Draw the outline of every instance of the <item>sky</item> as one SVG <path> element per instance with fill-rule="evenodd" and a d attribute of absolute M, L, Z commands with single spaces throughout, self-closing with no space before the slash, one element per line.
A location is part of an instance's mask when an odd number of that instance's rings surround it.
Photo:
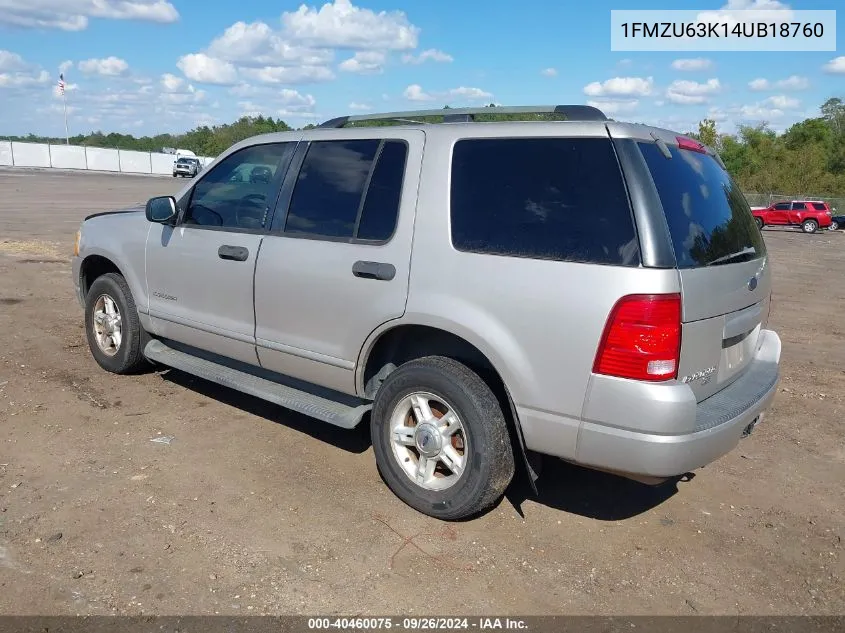
<path fill-rule="evenodd" d="M 593 0 L 588 3 L 569 0 L 534 0 L 518 5 L 500 0 L 319 0 L 314 3 L 291 0 L 0 0 L 0 136 L 31 133 L 59 136 L 64 134 L 63 102 L 56 89 L 60 71 L 64 73 L 70 135 L 98 130 L 139 135 L 184 131 L 197 126 L 230 122 L 243 115 L 267 114 L 297 127 L 345 114 L 479 105 L 594 104 L 611 117 L 689 131 L 704 117 L 714 118 L 721 132 L 734 132 L 739 125 L 766 123 L 778 131 L 818 113 L 819 106 L 829 97 L 845 97 L 845 54 L 837 52 L 720 52 L 716 53 L 610 52 L 610 9 L 694 9 L 747 8 L 842 9 L 841 0 L 696 0 L 687 4 L 671 0 Z M 837 42 L 845 42 L 845 27 L 838 23 Z"/>

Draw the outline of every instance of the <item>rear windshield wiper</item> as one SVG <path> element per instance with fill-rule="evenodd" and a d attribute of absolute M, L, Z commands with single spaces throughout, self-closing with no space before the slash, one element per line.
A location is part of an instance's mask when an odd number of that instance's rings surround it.
<path fill-rule="evenodd" d="M 708 266 L 724 264 L 734 261 L 741 260 L 748 260 L 753 258 L 753 256 L 757 254 L 755 247 L 747 247 L 739 251 L 720 257 L 706 264 Z"/>

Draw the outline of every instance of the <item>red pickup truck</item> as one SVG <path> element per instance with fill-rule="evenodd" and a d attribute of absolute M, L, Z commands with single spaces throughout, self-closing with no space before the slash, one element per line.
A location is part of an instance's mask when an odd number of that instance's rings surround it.
<path fill-rule="evenodd" d="M 768 207 L 752 207 L 752 212 L 759 228 L 768 225 L 785 225 L 800 226 L 805 233 L 813 233 L 820 228 L 830 227 L 832 223 L 832 213 L 828 204 L 822 201 L 795 200 L 776 203 Z"/>

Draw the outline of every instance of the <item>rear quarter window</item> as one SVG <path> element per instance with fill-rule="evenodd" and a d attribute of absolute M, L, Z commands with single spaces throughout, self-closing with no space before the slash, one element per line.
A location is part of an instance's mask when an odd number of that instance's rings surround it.
<path fill-rule="evenodd" d="M 756 225 L 748 203 L 730 176 L 712 156 L 670 146 L 671 159 L 664 156 L 657 144 L 644 142 L 639 145 L 651 173 L 663 207 L 677 262 L 678 268 L 691 268 L 710 265 L 734 263 L 758 258 L 766 254 L 762 236 Z"/>
<path fill-rule="evenodd" d="M 496 139 L 467 139 L 459 141 L 454 145 L 451 170 L 451 237 L 453 246 L 460 251 L 517 257 L 561 260 L 615 265 L 636 266 L 640 263 L 638 243 L 627 193 L 611 142 L 602 138 L 500 138 Z"/>
<path fill-rule="evenodd" d="M 813 208 L 817 211 L 826 211 L 827 209 L 825 204 L 823 203 L 812 203 Z"/>

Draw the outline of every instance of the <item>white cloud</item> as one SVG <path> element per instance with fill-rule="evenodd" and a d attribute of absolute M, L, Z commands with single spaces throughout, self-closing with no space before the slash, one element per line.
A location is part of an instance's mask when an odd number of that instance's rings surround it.
<path fill-rule="evenodd" d="M 124 60 L 114 56 L 109 57 L 100 59 L 94 59 L 94 58 L 79 62 L 78 66 L 79 70 L 86 74 L 97 74 L 103 76 L 118 76 L 126 74 L 129 69 L 128 63 Z"/>
<path fill-rule="evenodd" d="M 226 29 L 223 34 L 212 41 L 206 52 L 212 57 L 246 66 L 277 66 L 301 64 L 306 65 L 318 65 L 330 63 L 334 57 L 333 51 L 326 49 L 319 49 L 295 45 L 284 39 L 281 33 L 275 31 L 264 22 L 237 22 Z"/>
<path fill-rule="evenodd" d="M 201 83 L 221 85 L 230 85 L 235 83 L 237 79 L 237 71 L 231 63 L 209 56 L 203 53 L 182 56 L 176 64 L 188 79 Z"/>
<path fill-rule="evenodd" d="M 831 60 L 823 66 L 824 71 L 828 73 L 841 74 L 845 73 L 845 56 L 840 56 Z"/>
<path fill-rule="evenodd" d="M 742 105 L 738 110 L 737 114 L 740 120 L 761 122 L 780 118 L 784 116 L 784 111 L 778 108 L 770 108 L 762 104 Z"/>
<path fill-rule="evenodd" d="M 461 86 L 450 90 L 445 93 L 445 96 L 460 98 L 470 100 L 485 99 L 492 98 L 494 95 L 479 88 L 471 87 L 465 87 Z"/>
<path fill-rule="evenodd" d="M 639 77 L 616 77 L 602 82 L 593 82 L 584 87 L 583 91 L 587 95 L 592 97 L 615 96 L 646 96 L 652 93 L 654 81 L 652 77 L 643 78 Z"/>
<path fill-rule="evenodd" d="M 0 88 L 27 88 L 45 85 L 49 83 L 51 79 L 50 75 L 46 70 L 42 70 L 35 74 L 15 72 L 9 73 L 0 73 Z"/>
<path fill-rule="evenodd" d="M 241 68 L 241 74 L 248 78 L 262 83 L 275 84 L 279 83 L 296 84 L 312 83 L 332 80 L 335 77 L 331 70 L 323 66 L 294 66 L 290 67 L 280 66 L 269 66 L 261 68 Z"/>
<path fill-rule="evenodd" d="M 385 53 L 378 51 L 358 51 L 350 58 L 340 63 L 338 67 L 341 71 L 362 74 L 377 74 L 383 72 L 383 67 L 386 58 Z"/>
<path fill-rule="evenodd" d="M 177 92 L 182 89 L 186 82 L 184 79 L 169 73 L 162 74 L 161 83 L 165 91 L 170 92 Z"/>
<path fill-rule="evenodd" d="M 29 64 L 26 63 L 20 55 L 6 50 L 0 50 L 0 72 L 15 71 L 21 71 L 29 68 Z"/>
<path fill-rule="evenodd" d="M 292 39 L 315 47 L 390 50 L 408 50 L 416 48 L 420 29 L 409 22 L 405 14 L 400 11 L 378 12 L 354 6 L 350 0 L 335 0 L 334 2 L 325 4 L 319 9 L 302 4 L 297 11 L 283 13 L 282 18 L 285 33 Z"/>
<path fill-rule="evenodd" d="M 714 78 L 702 83 L 686 80 L 677 80 L 671 83 L 666 92 L 666 97 L 674 103 L 684 105 L 701 104 L 706 102 L 709 97 L 721 91 L 721 85 L 718 79 Z"/>
<path fill-rule="evenodd" d="M 801 107 L 801 101 L 797 99 L 783 95 L 774 95 L 765 100 L 765 103 L 769 104 L 780 110 L 791 109 L 796 109 Z"/>
<path fill-rule="evenodd" d="M 756 91 L 764 91 L 777 89 L 781 90 L 800 91 L 809 88 L 810 84 L 809 80 L 805 77 L 797 75 L 792 75 L 787 78 L 775 81 L 770 81 L 764 78 L 757 78 L 751 81 L 748 85 L 751 90 Z"/>
<path fill-rule="evenodd" d="M 0 23 L 23 28 L 54 28 L 71 31 L 77 31 L 86 29 L 90 18 L 147 21 L 163 23 L 171 23 L 179 20 L 179 15 L 172 3 L 166 0 L 0 0 Z"/>
<path fill-rule="evenodd" d="M 628 113 L 637 109 L 640 100 L 634 99 L 625 100 L 621 99 L 605 99 L 603 100 L 588 100 L 587 105 L 597 108 L 607 114 L 613 114 Z"/>
<path fill-rule="evenodd" d="M 407 100 L 414 101 L 448 100 L 450 98 L 468 100 L 490 99 L 494 96 L 492 94 L 476 87 L 467 87 L 463 86 L 451 89 L 443 92 L 429 93 L 425 92 L 419 84 L 411 84 L 404 90 L 403 95 Z"/>
<path fill-rule="evenodd" d="M 793 75 L 785 79 L 775 82 L 775 88 L 785 90 L 804 90 L 808 88 L 810 84 L 809 79 L 797 75 Z"/>
<path fill-rule="evenodd" d="M 353 101 L 348 104 L 348 109 L 355 111 L 370 111 L 373 109 L 371 105 L 367 103 L 359 103 Z"/>
<path fill-rule="evenodd" d="M 725 10 L 787 10 L 790 6 L 776 0 L 728 0 L 727 4 L 721 8 Z"/>
<path fill-rule="evenodd" d="M 676 70 L 693 72 L 696 71 L 710 70 L 713 66 L 713 62 L 706 58 L 687 58 L 685 59 L 677 59 L 672 62 L 672 68 Z"/>
<path fill-rule="evenodd" d="M 540 74 L 546 77 L 554 77 L 558 75 L 558 71 L 554 68 L 553 67 L 549 67 L 544 69 L 543 69 Z"/>
<path fill-rule="evenodd" d="M 434 100 L 435 97 L 423 91 L 422 87 L 417 84 L 411 84 L 404 90 L 403 95 L 407 100 L 414 101 L 429 101 Z"/>
<path fill-rule="evenodd" d="M 60 73 L 65 73 L 69 70 L 74 66 L 74 62 L 71 60 L 65 60 L 59 64 L 58 69 Z"/>
<path fill-rule="evenodd" d="M 420 29 L 409 22 L 405 14 L 398 11 L 378 12 L 353 5 L 351 0 L 334 0 L 317 8 L 303 4 L 295 11 L 282 13 L 281 28 L 276 29 L 261 21 L 249 23 L 239 21 L 230 26 L 204 49 L 182 58 L 179 65 L 186 77 L 194 81 L 231 85 L 244 78 L 263 83 L 312 83 L 335 79 L 331 67 L 339 50 L 348 51 L 338 66 L 340 71 L 361 74 L 382 73 L 389 51 L 416 49 Z M 403 60 L 407 63 L 422 63 L 426 61 L 451 61 L 451 55 L 436 49 L 427 49 L 417 55 L 407 54 Z"/>
<path fill-rule="evenodd" d="M 409 64 L 421 64 L 427 61 L 431 61 L 445 63 L 453 62 L 453 57 L 447 53 L 437 49 L 428 49 L 423 51 L 419 55 L 407 54 L 403 54 L 402 59 L 403 62 Z"/>

